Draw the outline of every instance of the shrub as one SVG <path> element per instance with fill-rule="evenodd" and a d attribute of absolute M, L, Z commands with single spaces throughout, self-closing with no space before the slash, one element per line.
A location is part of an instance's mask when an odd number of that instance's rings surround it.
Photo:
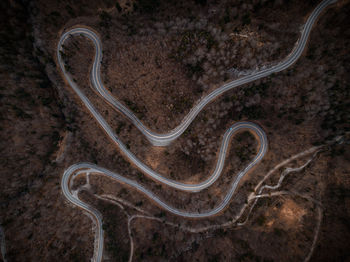
<path fill-rule="evenodd" d="M 266 217 L 264 215 L 260 215 L 256 220 L 256 222 L 259 226 L 263 226 L 266 222 Z"/>
<path fill-rule="evenodd" d="M 139 11 L 141 13 L 148 13 L 150 14 L 155 12 L 159 8 L 160 2 L 159 0 L 137 0 L 137 1 L 134 6 L 134 10 L 137 11 Z"/>
<path fill-rule="evenodd" d="M 265 117 L 265 112 L 262 106 L 258 105 L 252 105 L 254 106 L 246 107 L 242 110 L 242 114 L 246 116 L 250 119 L 261 119 Z"/>
<path fill-rule="evenodd" d="M 250 16 L 247 12 L 242 18 L 242 25 L 244 26 L 245 25 L 249 25 L 251 22 Z"/>
<path fill-rule="evenodd" d="M 191 77 L 196 74 L 197 75 L 202 75 L 204 71 L 200 62 L 197 62 L 195 65 L 189 64 L 186 65 L 187 73 L 188 71 L 188 76 Z"/>
<path fill-rule="evenodd" d="M 101 20 L 99 24 L 102 27 L 108 28 L 110 24 L 111 20 L 111 16 L 107 13 L 108 12 L 102 11 L 100 15 L 100 20 Z"/>
<path fill-rule="evenodd" d="M 115 5 L 119 13 L 120 11 L 121 13 L 122 9 L 119 3 L 117 2 L 116 1 L 116 5 Z"/>
<path fill-rule="evenodd" d="M 195 0 L 195 3 L 200 5 L 205 6 L 207 4 L 207 0 Z"/>

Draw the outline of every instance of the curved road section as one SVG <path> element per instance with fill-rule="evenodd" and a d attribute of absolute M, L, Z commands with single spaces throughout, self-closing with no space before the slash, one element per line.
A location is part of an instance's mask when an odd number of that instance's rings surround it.
<path fill-rule="evenodd" d="M 96 221 L 97 225 L 97 234 L 94 258 L 95 261 L 101 261 L 103 253 L 103 242 L 102 215 L 94 208 L 80 200 L 77 194 L 71 191 L 70 187 L 77 176 L 87 173 L 93 173 L 103 175 L 112 178 L 137 190 L 145 195 L 166 210 L 178 216 L 193 218 L 200 218 L 212 216 L 222 211 L 229 203 L 242 177 L 254 166 L 261 161 L 267 150 L 267 140 L 266 135 L 262 129 L 254 123 L 248 122 L 238 122 L 231 126 L 225 133 L 222 141 L 218 158 L 215 169 L 211 175 L 204 181 L 197 184 L 187 184 L 169 179 L 156 172 L 146 165 L 127 149 L 125 145 L 119 139 L 105 120 L 99 113 L 73 80 L 71 76 L 65 69 L 65 65 L 61 55 L 63 51 L 63 43 L 72 35 L 83 35 L 90 39 L 95 45 L 95 57 L 91 73 L 91 79 L 93 87 L 108 103 L 121 112 L 132 121 L 135 125 L 148 139 L 153 145 L 162 146 L 167 145 L 180 136 L 186 129 L 205 106 L 223 93 L 238 86 L 245 84 L 281 71 L 291 66 L 301 55 L 307 42 L 312 27 L 321 12 L 329 5 L 336 2 L 336 0 L 324 0 L 316 7 L 308 19 L 302 30 L 301 36 L 290 55 L 276 65 L 230 82 L 215 90 L 201 100 L 190 111 L 178 127 L 165 134 L 159 134 L 155 133 L 143 125 L 141 121 L 126 107 L 113 97 L 103 85 L 101 80 L 100 69 L 102 58 L 102 48 L 101 41 L 95 33 L 86 28 L 75 28 L 68 31 L 62 35 L 58 44 L 57 53 L 58 62 L 66 80 L 82 101 L 96 120 L 107 134 L 131 162 L 135 164 L 139 169 L 152 178 L 171 187 L 181 190 L 191 192 L 198 192 L 210 186 L 217 180 L 221 173 L 224 165 L 225 158 L 230 140 L 233 134 L 243 129 L 248 130 L 256 135 L 259 141 L 259 149 L 257 154 L 247 167 L 236 175 L 223 201 L 214 208 L 210 210 L 199 213 L 182 210 L 175 208 L 169 205 L 143 186 L 134 181 L 108 170 L 89 163 L 79 163 L 71 166 L 64 172 L 61 185 L 63 193 L 68 200 L 73 204 L 92 214 Z"/>
<path fill-rule="evenodd" d="M 329 5 L 335 2 L 334 0 L 324 0 L 315 9 L 310 16 L 302 29 L 301 36 L 292 52 L 286 58 L 276 65 L 230 82 L 223 85 L 209 94 L 198 102 L 185 117 L 179 126 L 178 126 L 166 134 L 157 134 L 148 128 L 136 117 L 134 113 L 113 97 L 109 91 L 104 86 L 101 80 L 101 75 L 100 71 L 102 59 L 102 45 L 98 36 L 92 31 L 86 28 L 74 28 L 64 33 L 61 37 L 58 45 L 57 54 L 59 64 L 65 77 L 75 91 L 75 89 L 71 84 L 72 80 L 70 76 L 66 71 L 64 67 L 64 63 L 61 56 L 60 51 L 63 51 L 62 46 L 67 38 L 72 35 L 81 35 L 85 36 L 91 40 L 95 46 L 95 57 L 91 73 L 91 80 L 93 87 L 104 99 L 116 109 L 123 113 L 126 117 L 130 119 L 134 124 L 147 138 L 153 145 L 163 146 L 167 145 L 180 136 L 192 122 L 199 113 L 206 105 L 225 92 L 238 86 L 257 80 L 288 68 L 301 56 L 306 44 L 312 27 L 320 13 Z"/>

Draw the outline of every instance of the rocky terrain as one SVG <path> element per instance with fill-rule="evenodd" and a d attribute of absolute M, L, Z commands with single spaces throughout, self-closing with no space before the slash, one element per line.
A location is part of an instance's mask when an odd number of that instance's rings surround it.
<path fill-rule="evenodd" d="M 289 54 L 298 39 L 301 27 L 319 1 L 204 1 L 167 1 L 147 0 L 125 1 L 1 1 L 3 13 L 0 26 L 1 42 L 0 126 L 2 171 L 0 177 L 0 224 L 4 234 L 6 253 L 2 253 L 4 261 L 88 261 L 93 256 L 94 224 L 81 210 L 68 204 L 61 192 L 60 181 L 65 168 L 77 162 L 91 162 L 115 171 L 140 183 L 174 206 L 188 210 L 201 211 L 211 209 L 223 198 L 231 180 L 256 154 L 258 142 L 249 132 L 241 132 L 232 139 L 223 174 L 213 186 L 196 194 L 180 192 L 163 186 L 148 178 L 125 159 L 100 128 L 65 81 L 56 62 L 56 49 L 58 40 L 63 31 L 76 25 L 88 26 L 100 35 L 103 47 L 102 80 L 110 92 L 127 106 L 151 129 L 164 132 L 176 127 L 194 104 L 202 97 L 224 83 L 278 62 Z M 183 219 L 164 212 L 151 201 L 133 190 L 101 176 L 90 175 L 89 187 L 81 187 L 87 182 L 85 178 L 76 181 L 75 188 L 81 188 L 80 197 L 102 212 L 105 233 L 105 261 L 128 261 L 130 252 L 129 228 L 132 232 L 134 261 L 297 261 L 306 259 L 316 238 L 311 261 L 346 261 L 350 255 L 346 245 L 349 240 L 349 181 L 350 163 L 349 138 L 350 120 L 349 57 L 348 48 L 350 40 L 349 19 L 350 1 L 341 0 L 322 15 L 313 29 L 307 48 L 297 63 L 287 70 L 227 92 L 204 109 L 181 137 L 168 147 L 153 147 L 127 119 L 113 109 L 91 89 L 89 75 L 94 53 L 92 44 L 83 37 L 73 37 L 64 48 L 65 59 L 75 80 L 134 154 L 158 172 L 176 180 L 190 182 L 202 181 L 213 171 L 222 137 L 226 129 L 236 121 L 245 120 L 256 122 L 265 130 L 269 141 L 269 150 L 262 162 L 243 180 L 229 207 L 217 216 L 201 220 Z M 240 227 L 236 224 L 193 233 L 186 229 L 225 224 L 235 216 L 261 179 L 278 164 L 294 155 L 338 137 L 343 136 L 343 143 L 323 148 L 307 167 L 286 177 L 279 190 L 293 192 L 288 195 L 267 197 L 258 200 L 251 213 L 245 211 L 239 222 L 248 221 Z M 265 183 L 276 184 L 285 167 L 298 167 L 311 158 L 310 154 L 299 158 L 280 168 Z M 141 213 L 132 205 L 161 220 L 136 218 L 128 225 L 130 217 Z M 104 195 L 111 195 L 128 201 L 129 206 L 108 201 L 98 198 Z"/>

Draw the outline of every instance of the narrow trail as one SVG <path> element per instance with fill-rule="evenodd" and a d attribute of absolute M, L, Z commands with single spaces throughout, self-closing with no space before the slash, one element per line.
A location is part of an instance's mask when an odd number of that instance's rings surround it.
<path fill-rule="evenodd" d="M 317 210 L 318 216 L 317 225 L 315 231 L 313 240 L 312 245 L 308 254 L 304 261 L 306 262 L 310 261 L 310 260 L 312 256 L 317 243 L 320 229 L 323 217 L 323 211 L 321 207 L 319 206 L 317 206 Z"/>
<path fill-rule="evenodd" d="M 318 201 L 308 195 L 293 191 L 272 191 L 279 189 L 284 180 L 289 174 L 303 171 L 307 167 L 315 160 L 317 155 L 326 150 L 327 147 L 332 144 L 338 142 L 339 138 L 338 138 L 322 146 L 313 147 L 302 152 L 294 155 L 278 164 L 268 172 L 258 184 L 256 188 L 257 193 L 250 194 L 245 204 L 241 206 L 240 211 L 231 219 L 228 222 L 201 227 L 186 227 L 151 215 L 148 211 L 136 206 L 124 199 L 107 194 L 100 195 L 94 194 L 95 197 L 101 200 L 117 205 L 127 217 L 128 232 L 130 244 L 130 248 L 129 261 L 131 262 L 132 260 L 135 247 L 132 235 L 132 222 L 141 219 L 146 219 L 155 221 L 173 227 L 186 232 L 195 233 L 201 233 L 229 227 L 238 227 L 245 226 L 249 219 L 251 214 L 259 199 L 277 197 L 286 195 L 299 197 L 312 202 L 317 206 L 317 218 L 314 236 L 310 250 L 305 259 L 305 262 L 309 261 L 316 246 L 322 219 L 322 204 Z M 302 165 L 293 168 L 287 167 L 281 172 L 278 182 L 274 185 L 262 184 L 265 181 L 281 168 L 295 160 L 311 155 Z M 123 207 L 127 207 L 142 214 L 131 215 Z M 239 223 L 239 221 L 247 210 L 248 212 L 244 221 Z M 88 186 L 82 184 L 81 189 L 88 190 Z M 272 190 L 268 193 L 263 193 L 264 189 Z M 87 181 L 90 173 L 87 173 Z"/>

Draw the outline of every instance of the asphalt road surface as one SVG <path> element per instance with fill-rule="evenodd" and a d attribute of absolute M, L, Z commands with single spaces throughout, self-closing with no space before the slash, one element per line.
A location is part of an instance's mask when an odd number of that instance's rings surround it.
<path fill-rule="evenodd" d="M 166 210 L 176 215 L 184 217 L 197 218 L 209 217 L 219 213 L 228 205 L 242 177 L 263 158 L 267 150 L 268 144 L 265 132 L 256 124 L 249 122 L 239 122 L 232 125 L 224 134 L 215 170 L 206 180 L 197 184 L 188 184 L 172 180 L 165 177 L 153 170 L 136 157 L 119 139 L 105 120 L 79 88 L 65 68 L 64 62 L 61 55 L 64 51 L 62 46 L 67 39 L 74 35 L 83 35 L 92 41 L 95 46 L 95 57 L 91 73 L 92 86 L 109 104 L 129 118 L 134 124 L 148 139 L 153 145 L 160 146 L 168 145 L 182 134 L 206 105 L 227 91 L 241 85 L 246 84 L 286 69 L 296 62 L 302 53 L 309 37 L 311 29 L 321 12 L 329 5 L 337 1 L 331 0 L 324 0 L 315 8 L 302 29 L 301 36 L 292 52 L 286 58 L 276 65 L 243 77 L 225 84 L 200 100 L 190 111 L 178 127 L 165 134 L 158 134 L 145 127 L 141 121 L 127 108 L 111 95 L 103 85 L 100 74 L 100 68 L 102 60 L 102 45 L 98 36 L 90 29 L 81 27 L 72 29 L 66 32 L 61 37 L 57 49 L 57 56 L 59 64 L 65 79 L 106 133 L 132 163 L 136 165 L 142 172 L 161 183 L 180 190 L 191 192 L 198 192 L 212 185 L 219 177 L 223 169 L 229 141 L 232 135 L 242 129 L 248 130 L 256 135 L 259 141 L 259 149 L 257 154 L 247 167 L 236 175 L 223 201 L 212 209 L 202 212 L 191 212 L 174 208 L 135 181 L 131 180 L 111 171 L 89 163 L 79 163 L 71 166 L 64 172 L 61 185 L 63 193 L 70 202 L 93 215 L 97 223 L 97 234 L 98 238 L 96 242 L 94 260 L 101 261 L 103 253 L 103 242 L 102 215 L 94 208 L 80 200 L 77 195 L 69 189 L 75 177 L 87 173 L 93 173 L 107 176 L 135 189 L 141 192 Z"/>

